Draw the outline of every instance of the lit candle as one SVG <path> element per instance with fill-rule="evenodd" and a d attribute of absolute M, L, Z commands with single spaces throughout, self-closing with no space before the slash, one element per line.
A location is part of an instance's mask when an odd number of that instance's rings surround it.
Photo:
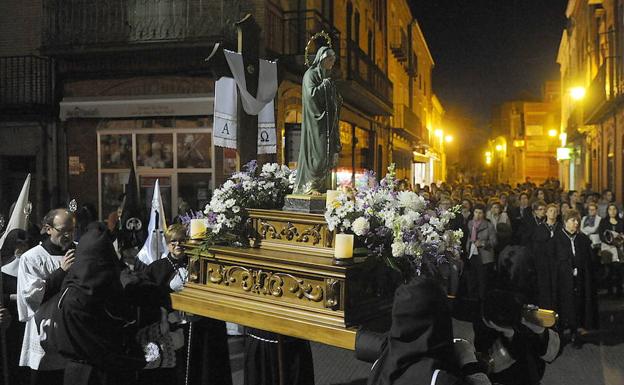
<path fill-rule="evenodd" d="M 334 257 L 337 259 L 347 259 L 353 257 L 353 253 L 354 235 L 352 234 L 336 234 L 335 243 L 335 252 Z"/>
<path fill-rule="evenodd" d="M 205 219 L 201 218 L 203 219 L 191 219 L 190 226 L 190 238 L 193 239 L 201 239 L 205 237 L 206 229 L 206 223 Z"/>
<path fill-rule="evenodd" d="M 326 195 L 326 207 L 330 207 L 333 202 L 339 197 L 340 193 L 340 191 L 336 190 L 327 190 Z"/>

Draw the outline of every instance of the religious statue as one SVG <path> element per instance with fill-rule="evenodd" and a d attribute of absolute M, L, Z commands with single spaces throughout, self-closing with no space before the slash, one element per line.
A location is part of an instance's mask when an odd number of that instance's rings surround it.
<path fill-rule="evenodd" d="M 331 169 L 337 166 L 341 148 L 338 122 L 342 99 L 336 89 L 335 83 L 330 77 L 331 71 L 336 59 L 336 53 L 328 46 L 321 46 L 317 52 L 313 62 L 304 74 L 302 88 L 302 127 L 300 149 L 297 165 L 297 175 L 294 190 L 294 194 L 320 195 L 328 189 L 331 179 Z"/>

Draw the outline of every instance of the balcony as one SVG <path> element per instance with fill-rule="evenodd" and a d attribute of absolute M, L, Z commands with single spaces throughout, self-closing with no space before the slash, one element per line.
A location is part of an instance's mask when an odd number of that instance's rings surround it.
<path fill-rule="evenodd" d="M 323 31 L 327 32 L 332 39 L 332 49 L 336 52 L 337 60 L 335 65 L 339 68 L 341 55 L 340 44 L 340 32 L 316 9 L 307 9 L 296 11 L 284 11 L 268 0 L 264 28 L 266 32 L 266 47 L 269 55 L 278 58 L 287 65 L 294 65 L 293 69 L 303 73 L 305 69 L 305 61 L 304 54 L 307 43 L 314 34 Z M 315 57 L 311 56 L 308 60 L 312 61 Z M 316 43 L 326 44 L 322 40 Z M 316 53 L 311 50 L 311 54 Z"/>
<path fill-rule="evenodd" d="M 390 32 L 390 47 L 393 54 L 399 62 L 404 62 L 408 61 L 409 56 L 409 47 L 407 35 L 405 31 L 401 27 L 397 26 L 392 26 Z"/>
<path fill-rule="evenodd" d="M 161 47 L 169 43 L 195 45 L 233 39 L 235 31 L 234 22 L 238 20 L 239 0 L 213 0 L 209 1 L 185 0 L 43 0 L 44 15 L 43 44 L 44 51 L 56 54 L 113 50 L 133 50 L 150 47 L 157 45 Z"/>
<path fill-rule="evenodd" d="M 397 134 L 403 137 L 414 145 L 422 144 L 426 139 L 423 134 L 423 127 L 420 118 L 412 111 L 410 107 L 404 104 L 398 103 L 394 105 L 394 111 L 392 123 L 393 129 Z"/>
<path fill-rule="evenodd" d="M 596 75 L 592 81 L 587 91 L 583 104 L 583 108 L 584 124 L 590 125 L 599 123 L 610 110 L 614 107 L 615 101 L 622 93 L 622 85 L 618 83 L 617 68 L 618 58 L 614 57 L 610 57 L 601 65 Z"/>
<path fill-rule="evenodd" d="M 346 65 L 343 68 L 343 79 L 340 89 L 345 99 L 372 115 L 391 115 L 393 112 L 392 98 L 393 88 L 392 82 L 388 79 L 386 75 L 360 47 L 354 41 L 345 41 L 346 53 L 344 57 Z"/>
<path fill-rule="evenodd" d="M 0 112 L 3 117 L 24 116 L 43 116 L 51 114 L 53 103 L 53 65 L 49 59 L 31 55 L 29 56 L 20 56 L 0 57 Z"/>

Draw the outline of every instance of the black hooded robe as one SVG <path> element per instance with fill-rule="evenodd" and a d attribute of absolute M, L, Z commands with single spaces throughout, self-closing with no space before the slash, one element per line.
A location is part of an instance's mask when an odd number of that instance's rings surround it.
<path fill-rule="evenodd" d="M 126 315 L 130 313 L 130 308 L 125 306 L 120 276 L 122 265 L 118 259 L 106 228 L 101 224 L 84 234 L 76 251 L 76 260 L 67 274 L 60 293 L 48 301 L 53 307 L 51 318 L 56 325 L 53 331 L 48 327 L 49 339 L 41 342 L 45 350 L 54 349 L 70 361 L 65 369 L 65 385 L 106 385 L 131 383 L 134 379 L 134 372 L 146 365 L 143 351 L 134 340 L 134 331 L 126 327 Z M 37 314 L 38 323 L 43 315 Z M 46 331 L 45 323 L 42 328 Z M 42 313 L 46 313 L 42 306 Z"/>
<path fill-rule="evenodd" d="M 431 384 L 434 373 L 438 370 L 435 385 L 464 384 L 463 379 L 457 374 L 461 370 L 452 362 L 453 352 L 453 337 L 451 317 L 445 294 L 439 285 L 432 280 L 423 279 L 414 283 L 400 286 L 396 291 L 392 312 L 392 325 L 380 357 L 374 365 L 368 380 L 367 385 L 398 385 Z"/>

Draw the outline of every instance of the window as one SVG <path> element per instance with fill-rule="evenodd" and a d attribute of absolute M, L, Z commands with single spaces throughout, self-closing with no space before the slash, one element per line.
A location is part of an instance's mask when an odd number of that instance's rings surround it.
<path fill-rule="evenodd" d="M 104 217 L 115 210 L 120 202 L 119 197 L 126 191 L 131 163 L 135 164 L 140 197 L 146 208 L 150 207 L 154 183 L 158 178 L 166 217 L 168 223 L 181 211 L 187 211 L 189 207 L 195 210 L 202 210 L 210 198 L 218 178 L 220 183 L 236 170 L 236 151 L 213 147 L 212 138 L 212 120 L 209 116 L 196 118 L 166 119 L 104 120 L 98 128 L 99 190 L 100 214 Z"/>

